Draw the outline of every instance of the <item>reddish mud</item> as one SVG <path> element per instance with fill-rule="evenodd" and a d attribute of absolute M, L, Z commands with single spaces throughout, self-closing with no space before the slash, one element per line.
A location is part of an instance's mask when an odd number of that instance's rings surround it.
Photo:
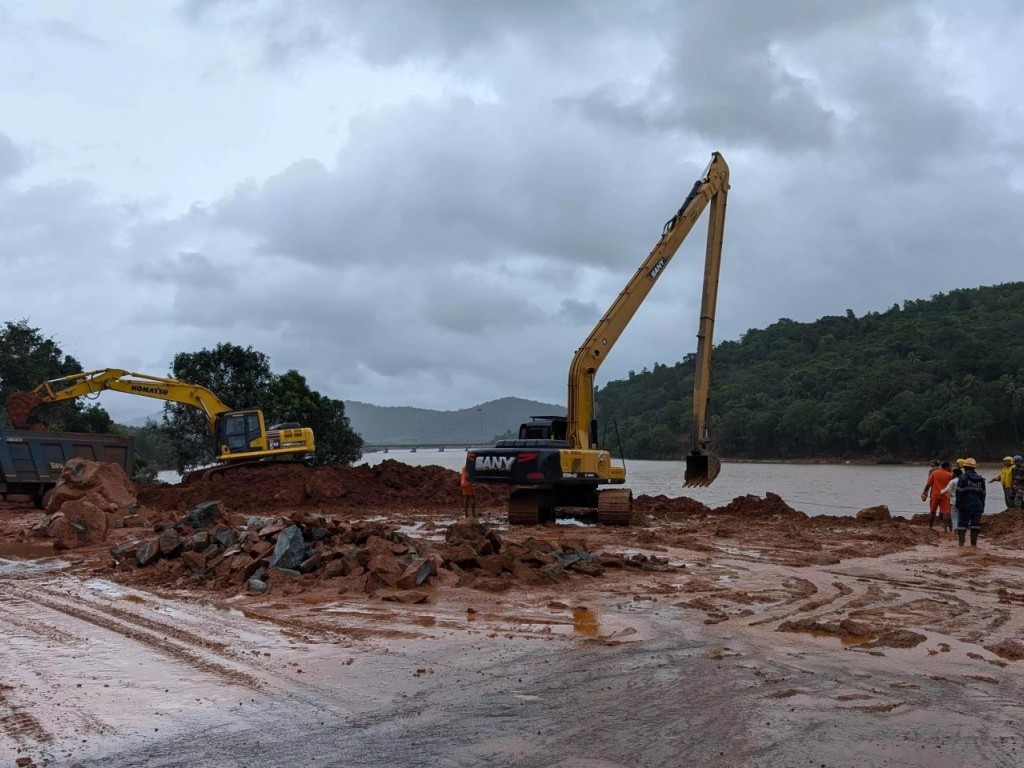
<path fill-rule="evenodd" d="M 102 487 L 88 489 L 94 505 L 106 509 L 108 528 L 102 545 L 82 541 L 62 555 L 60 576 L 9 559 L 40 556 L 53 541 L 53 514 L 11 505 L 0 511 L 0 572 L 16 579 L 0 605 L 18 637 L 4 664 L 35 648 L 77 659 L 96 633 L 117 638 L 122 654 L 140 654 L 147 664 L 171 664 L 195 686 L 197 708 L 230 696 L 249 697 L 337 684 L 341 674 L 369 690 L 391 670 L 379 654 L 407 654 L 411 675 L 428 686 L 481 655 L 539 640 L 576 643 L 608 653 L 621 646 L 684 655 L 691 675 L 718 674 L 738 681 L 732 696 L 711 703 L 695 693 L 693 719 L 706 712 L 715 729 L 751 710 L 790 724 L 783 732 L 750 724 L 736 737 L 719 734 L 738 751 L 697 752 L 707 765 L 782 764 L 795 756 L 843 759 L 851 745 L 872 738 L 865 717 L 887 717 L 887 733 L 901 733 L 905 746 L 875 744 L 878 765 L 953 765 L 980 755 L 993 764 L 1014 764 L 1024 743 L 1017 714 L 1004 708 L 1024 694 L 1024 512 L 1014 510 L 985 514 L 980 547 L 959 548 L 951 535 L 874 510 L 863 518 L 807 517 L 776 495 L 740 497 L 715 510 L 688 498 L 638 497 L 632 527 L 553 525 L 508 529 L 503 496 L 492 489 L 478 489 L 479 521 L 459 522 L 462 506 L 456 473 L 386 462 L 376 467 L 322 470 L 282 464 L 193 485 L 140 487 L 136 502 L 108 499 Z M 54 714 L 53 703 L 23 687 L 46 672 L 0 675 L 0 745 L 29 750 L 66 742 L 73 728 Z M 999 728 L 998 739 L 957 741 L 947 735 L 949 719 L 968 706 Z M 117 704 L 99 692 L 100 707 L 74 725 L 105 739 L 118 732 Z M 153 680 L 132 694 L 141 706 L 164 711 Z M 934 753 L 922 758 L 922 723 L 936 721 Z M 645 755 L 668 761 L 675 746 L 651 740 Z M 269 567 L 284 537 L 294 553 L 291 563 Z M 835 725 L 826 750 L 810 723 Z M 524 679 L 537 671 L 511 663 L 502 675 Z M 510 681 L 514 700 L 524 704 L 538 697 Z M 382 659 L 371 680 L 358 674 L 369 658 Z M 461 682 L 441 699 L 465 695 Z M 209 500 L 205 517 L 188 514 Z M 707 695 L 722 688 L 708 677 Z M 103 674 L 81 684 L 94 690 Z M 629 711 L 646 711 L 646 698 Z"/>

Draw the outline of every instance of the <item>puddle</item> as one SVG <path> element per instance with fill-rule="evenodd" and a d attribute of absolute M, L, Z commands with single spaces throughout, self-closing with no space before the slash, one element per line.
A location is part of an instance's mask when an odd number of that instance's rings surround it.
<path fill-rule="evenodd" d="M 574 633 L 586 637 L 597 637 L 599 633 L 599 627 L 597 615 L 588 608 L 579 607 L 581 608 L 574 608 L 572 613 Z"/>
<path fill-rule="evenodd" d="M 25 541 L 0 541 L 0 558 L 12 557 L 22 559 L 41 559 L 54 557 L 52 545 L 48 542 L 44 543 L 40 543 Z"/>
<path fill-rule="evenodd" d="M 839 635 L 824 631 L 812 631 L 804 633 L 816 638 L 838 639 L 843 646 L 848 646 L 861 645 L 873 641 L 876 636 L 866 635 Z"/>

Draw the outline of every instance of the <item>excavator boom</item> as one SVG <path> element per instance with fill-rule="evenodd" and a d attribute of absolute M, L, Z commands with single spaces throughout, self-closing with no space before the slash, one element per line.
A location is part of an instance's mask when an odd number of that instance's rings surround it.
<path fill-rule="evenodd" d="M 706 207 L 710 206 L 710 211 L 696 361 L 693 401 L 692 451 L 687 457 L 684 484 L 688 486 L 706 485 L 713 481 L 720 470 L 720 462 L 708 453 L 709 440 L 706 424 L 710 362 L 729 179 L 729 168 L 721 154 L 715 152 L 702 177 L 698 179 L 676 214 L 665 225 L 661 238 L 574 356 L 568 375 L 568 440 L 573 448 L 596 448 L 593 397 L 594 378 L 598 369 Z"/>

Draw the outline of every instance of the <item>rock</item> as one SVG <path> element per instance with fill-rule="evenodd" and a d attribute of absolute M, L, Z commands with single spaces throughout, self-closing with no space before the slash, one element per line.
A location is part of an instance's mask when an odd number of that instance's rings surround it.
<path fill-rule="evenodd" d="M 303 573 L 308 573 L 314 571 L 320 564 L 322 559 L 320 553 L 314 552 L 312 556 L 309 557 L 300 564 L 298 570 Z"/>
<path fill-rule="evenodd" d="M 213 530 L 211 534 L 213 538 L 219 543 L 222 548 L 229 548 L 237 542 L 239 537 L 235 530 L 225 525 L 218 525 Z"/>
<path fill-rule="evenodd" d="M 289 527 L 290 523 L 282 518 L 279 518 L 269 525 L 265 526 L 257 532 L 261 538 L 269 538 L 281 532 Z"/>
<path fill-rule="evenodd" d="M 191 540 L 192 542 L 192 549 L 200 552 L 206 549 L 210 544 L 210 534 L 206 531 L 199 531 L 194 533 Z"/>
<path fill-rule="evenodd" d="M 139 547 L 136 553 L 136 559 L 139 566 L 147 566 L 153 563 L 159 558 L 160 554 L 159 542 L 155 539 L 151 539 L 142 543 Z"/>
<path fill-rule="evenodd" d="M 245 521 L 244 525 L 248 528 L 254 528 L 261 529 L 271 525 L 274 521 L 270 518 L 253 516 L 245 517 Z"/>
<path fill-rule="evenodd" d="M 271 566 L 266 572 L 266 579 L 276 582 L 281 581 L 293 580 L 301 577 L 302 575 L 300 571 L 294 569 L 277 567 Z"/>
<path fill-rule="evenodd" d="M 480 567 L 479 556 L 476 550 L 468 542 L 462 542 L 448 550 L 447 559 L 461 568 L 467 568 L 471 569 Z"/>
<path fill-rule="evenodd" d="M 351 569 L 352 561 L 348 558 L 337 558 L 326 563 L 321 572 L 323 578 L 335 578 L 348 575 Z"/>
<path fill-rule="evenodd" d="M 856 519 L 881 522 L 892 520 L 892 516 L 889 509 L 886 505 L 877 505 L 857 511 Z"/>
<path fill-rule="evenodd" d="M 403 568 L 396 558 L 390 554 L 381 554 L 373 556 L 366 565 L 366 570 L 378 578 L 383 583 L 391 587 L 397 586 L 399 579 L 403 573 Z"/>
<path fill-rule="evenodd" d="M 398 602 L 408 604 L 418 604 L 427 603 L 429 596 L 427 593 L 419 591 L 405 591 L 387 595 L 382 598 L 385 601 Z"/>
<path fill-rule="evenodd" d="M 224 518 L 224 512 L 223 505 L 220 501 L 214 500 L 201 503 L 195 507 L 184 517 L 179 521 L 178 525 L 185 525 L 194 528 L 205 528 L 212 524 L 216 521 Z"/>
<path fill-rule="evenodd" d="M 148 527 L 149 525 L 147 521 L 139 514 L 130 514 L 123 517 L 123 525 L 127 528 L 131 528 Z"/>
<path fill-rule="evenodd" d="M 207 559 L 203 554 L 194 551 L 184 552 L 181 558 L 186 567 L 193 573 L 198 574 L 205 572 L 207 565 Z"/>
<path fill-rule="evenodd" d="M 267 582 L 257 578 L 253 577 L 248 579 L 246 583 L 248 590 L 256 594 L 261 594 L 266 592 L 268 588 Z"/>
<path fill-rule="evenodd" d="M 135 557 L 138 550 L 144 542 L 140 539 L 135 539 L 116 545 L 110 549 L 110 554 L 115 560 L 119 561 Z"/>
<path fill-rule="evenodd" d="M 70 500 L 63 504 L 60 515 L 55 517 L 46 531 L 53 540 L 53 549 L 73 549 L 84 546 L 104 543 L 108 529 L 107 512 L 91 503 L 81 500 Z"/>
<path fill-rule="evenodd" d="M 167 528 L 161 532 L 158 540 L 159 546 L 160 554 L 168 558 L 173 558 L 180 554 L 183 548 L 183 541 L 180 535 L 172 528 Z"/>
<path fill-rule="evenodd" d="M 261 558 L 269 555 L 274 550 L 274 544 L 268 541 L 259 541 L 259 542 L 249 545 L 246 550 L 250 555 L 256 558 Z"/>
<path fill-rule="evenodd" d="M 50 511 L 61 510 L 67 503 L 95 494 L 91 502 L 104 511 L 113 511 L 120 508 L 130 509 L 135 503 L 135 491 L 121 467 L 113 463 L 95 462 L 80 458 L 73 458 L 65 463 L 59 483 L 55 488 L 48 505 Z M 102 499 L 101 503 L 96 503 L 96 498 Z"/>
<path fill-rule="evenodd" d="M 409 589 L 420 586 L 434 573 L 434 561 L 427 559 L 415 561 L 407 567 L 398 580 L 397 585 L 399 589 Z"/>
<path fill-rule="evenodd" d="M 306 549 L 301 530 L 297 525 L 291 525 L 281 530 L 274 547 L 273 553 L 270 559 L 270 568 L 296 569 L 307 557 Z"/>
<path fill-rule="evenodd" d="M 266 572 L 268 561 L 264 560 L 254 559 L 242 568 L 241 572 L 244 579 L 248 579 L 254 577 L 262 579 L 262 577 Z"/>

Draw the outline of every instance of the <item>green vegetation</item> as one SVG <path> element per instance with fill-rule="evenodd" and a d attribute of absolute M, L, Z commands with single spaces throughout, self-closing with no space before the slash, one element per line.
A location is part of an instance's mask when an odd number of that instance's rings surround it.
<path fill-rule="evenodd" d="M 990 459 L 1021 450 L 1024 426 L 1024 282 L 958 290 L 858 317 L 851 311 L 804 324 L 784 318 L 762 330 L 750 330 L 738 341 L 719 344 L 713 354 L 709 424 L 717 453 L 736 458 L 869 457 L 881 460 L 966 455 Z M 607 384 L 598 395 L 600 419 L 616 421 L 626 457 L 651 459 L 678 458 L 689 449 L 694 363 L 692 355 L 673 366 L 655 364 L 653 368 Z M 610 432 L 608 446 L 618 449 Z"/>

